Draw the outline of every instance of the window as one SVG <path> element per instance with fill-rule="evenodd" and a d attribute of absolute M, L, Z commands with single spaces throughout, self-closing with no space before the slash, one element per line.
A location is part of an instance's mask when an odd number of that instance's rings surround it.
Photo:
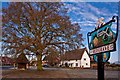
<path fill-rule="evenodd" d="M 76 63 L 76 68 L 78 65 L 78 63 Z"/>
<path fill-rule="evenodd" d="M 86 61 L 86 58 L 83 59 Z"/>
<path fill-rule="evenodd" d="M 73 65 L 73 63 L 68 64 L 70 65 L 71 68 Z"/>
<path fill-rule="evenodd" d="M 85 64 L 88 65 L 88 63 Z"/>

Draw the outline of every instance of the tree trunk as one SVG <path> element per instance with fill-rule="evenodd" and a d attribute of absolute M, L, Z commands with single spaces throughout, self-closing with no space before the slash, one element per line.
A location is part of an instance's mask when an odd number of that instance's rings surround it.
<path fill-rule="evenodd" d="M 42 69 L 43 71 L 42 66 L 42 55 L 41 54 L 37 54 L 37 70 L 41 71 Z"/>

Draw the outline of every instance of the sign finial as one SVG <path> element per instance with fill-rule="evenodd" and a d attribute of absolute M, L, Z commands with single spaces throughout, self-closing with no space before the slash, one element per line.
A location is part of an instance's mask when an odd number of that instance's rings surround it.
<path fill-rule="evenodd" d="M 96 24 L 96 29 L 100 28 L 101 26 L 105 24 L 104 19 L 102 16 L 101 18 L 99 18 Z"/>

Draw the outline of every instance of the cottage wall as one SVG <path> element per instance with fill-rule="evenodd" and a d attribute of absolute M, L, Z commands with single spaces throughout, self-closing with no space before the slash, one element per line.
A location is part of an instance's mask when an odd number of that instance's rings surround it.
<path fill-rule="evenodd" d="M 90 68 L 90 58 L 86 51 L 85 51 L 83 55 L 82 54 L 81 63 L 81 67 L 86 68 Z"/>
<path fill-rule="evenodd" d="M 69 63 L 69 67 L 80 67 L 81 66 L 80 61 L 81 60 L 71 60 L 67 63 Z"/>

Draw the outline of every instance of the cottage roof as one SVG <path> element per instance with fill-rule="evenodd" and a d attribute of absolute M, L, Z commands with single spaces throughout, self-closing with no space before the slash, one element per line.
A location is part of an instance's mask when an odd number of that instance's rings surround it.
<path fill-rule="evenodd" d="M 29 62 L 24 53 L 21 53 L 18 57 L 16 61 L 18 63 L 28 63 Z"/>
<path fill-rule="evenodd" d="M 67 52 L 66 53 L 61 55 L 61 60 L 81 60 L 83 54 L 85 50 L 88 50 L 85 48 L 81 48 L 83 49 L 78 49 Z"/>
<path fill-rule="evenodd" d="M 48 54 L 50 55 L 45 56 L 43 60 L 43 61 L 47 61 L 54 60 L 54 62 L 58 62 L 60 60 L 59 57 L 60 56 L 54 55 Z"/>

